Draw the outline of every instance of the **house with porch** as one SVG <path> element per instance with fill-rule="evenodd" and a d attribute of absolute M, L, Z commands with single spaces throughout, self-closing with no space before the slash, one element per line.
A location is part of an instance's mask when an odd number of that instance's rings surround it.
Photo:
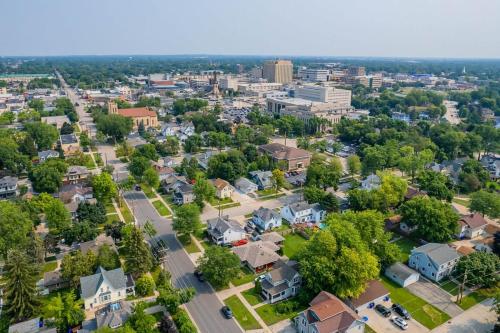
<path fill-rule="evenodd" d="M 262 291 L 261 293 L 263 298 L 271 304 L 278 302 L 297 295 L 299 291 L 301 282 L 301 278 L 299 272 L 291 265 L 280 261 L 275 264 L 273 269 L 265 274 L 264 278 L 261 282 Z"/>
<path fill-rule="evenodd" d="M 18 177 L 6 176 L 1 178 L 0 179 L 0 199 L 7 199 L 16 197 L 17 193 L 17 187 Z"/>
<path fill-rule="evenodd" d="M 194 190 L 193 185 L 192 185 L 188 183 L 183 183 L 174 190 L 173 199 L 173 203 L 179 205 L 186 204 L 194 202 L 195 198 Z"/>
<path fill-rule="evenodd" d="M 241 263 L 251 269 L 253 272 L 258 273 L 265 271 L 273 267 L 274 264 L 279 260 L 280 260 L 280 256 L 276 252 L 281 248 L 275 244 L 271 242 L 256 241 L 244 245 L 231 248 L 232 252 L 236 254 L 240 259 Z"/>
<path fill-rule="evenodd" d="M 465 238 L 470 239 L 477 238 L 483 234 L 484 230 L 488 223 L 481 214 L 477 213 L 470 213 L 472 214 L 462 215 L 458 222 L 459 226 L 459 231 L 457 235 L 457 238 L 461 239 Z"/>
<path fill-rule="evenodd" d="M 323 220 L 326 215 L 326 211 L 322 209 L 318 203 L 310 204 L 305 201 L 300 201 L 302 202 L 298 202 L 286 205 L 281 209 L 281 217 L 286 220 L 291 224 L 302 223 L 308 223 L 319 224 Z"/>
<path fill-rule="evenodd" d="M 272 180 L 272 172 L 270 171 L 253 171 L 249 173 L 251 177 L 255 184 L 257 184 L 259 190 L 263 190 L 267 189 L 272 188 L 273 185 Z"/>
<path fill-rule="evenodd" d="M 71 166 L 69 167 L 68 167 L 67 171 L 63 178 L 63 184 L 74 184 L 86 182 L 90 174 L 89 170 L 86 167 L 82 166 Z"/>
<path fill-rule="evenodd" d="M 282 219 L 280 214 L 274 210 L 267 208 L 261 207 L 253 212 L 252 221 L 256 227 L 264 231 L 270 230 L 277 227 L 280 227 L 282 223 Z"/>
<path fill-rule="evenodd" d="M 461 255 L 457 251 L 446 244 L 432 243 L 428 243 L 412 250 L 409 260 L 409 266 L 419 272 L 430 280 L 437 282 L 450 275 L 453 271 Z"/>
<path fill-rule="evenodd" d="M 229 245 L 235 242 L 246 238 L 246 234 L 244 230 L 238 222 L 229 218 L 229 216 L 225 216 L 219 217 L 207 220 L 207 232 L 211 239 L 214 244 L 221 245 Z"/>
<path fill-rule="evenodd" d="M 214 186 L 216 190 L 215 196 L 220 199 L 230 198 L 233 192 L 234 191 L 232 186 L 226 181 L 222 179 L 218 178 L 211 180 L 211 181 Z"/>

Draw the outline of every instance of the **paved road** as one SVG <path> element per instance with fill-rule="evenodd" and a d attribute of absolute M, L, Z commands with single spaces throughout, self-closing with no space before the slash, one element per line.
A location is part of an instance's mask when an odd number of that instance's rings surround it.
<path fill-rule="evenodd" d="M 457 104 L 456 102 L 446 100 L 443 102 L 446 108 L 446 112 L 444 117 L 445 117 L 450 124 L 454 124 L 455 125 L 460 123 L 461 121 L 460 117 L 458 115 L 458 109 L 456 108 Z"/>
<path fill-rule="evenodd" d="M 200 283 L 192 274 L 195 268 L 190 259 L 177 240 L 171 227 L 171 221 L 159 216 L 154 208 L 142 192 L 125 192 L 124 197 L 131 208 L 139 224 L 142 225 L 148 220 L 153 224 L 157 232 L 156 238 L 160 238 L 165 241 L 170 250 L 167 259 L 166 267 L 172 276 L 172 281 L 175 286 L 180 288 L 193 287 L 196 289 L 196 295 L 192 301 L 187 304 L 188 310 L 201 332 L 208 333 L 230 333 L 242 332 L 234 319 L 230 320 L 223 318 L 220 310 L 223 305 L 211 287 L 206 283 Z"/>
<path fill-rule="evenodd" d="M 448 293 L 433 283 L 426 279 L 422 277 L 418 281 L 406 287 L 412 293 L 418 296 L 426 301 L 430 304 L 443 311 L 449 315 L 453 318 L 463 313 L 462 309 L 451 300 L 452 296 Z"/>

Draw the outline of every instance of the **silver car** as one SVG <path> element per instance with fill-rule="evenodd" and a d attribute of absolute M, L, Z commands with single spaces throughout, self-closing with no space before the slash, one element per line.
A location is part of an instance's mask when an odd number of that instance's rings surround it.
<path fill-rule="evenodd" d="M 408 329 L 408 325 L 406 321 L 402 318 L 397 316 L 394 316 L 390 319 L 392 323 L 393 323 L 401 329 L 403 330 L 407 330 Z"/>

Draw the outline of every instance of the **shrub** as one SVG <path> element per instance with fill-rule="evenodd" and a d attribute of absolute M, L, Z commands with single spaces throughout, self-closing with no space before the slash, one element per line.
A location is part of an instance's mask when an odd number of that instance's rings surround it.
<path fill-rule="evenodd" d="M 136 282 L 135 289 L 136 293 L 140 296 L 149 296 L 153 294 L 155 288 L 155 284 L 153 279 L 151 276 L 147 275 L 143 275 L 143 276 L 139 278 Z"/>

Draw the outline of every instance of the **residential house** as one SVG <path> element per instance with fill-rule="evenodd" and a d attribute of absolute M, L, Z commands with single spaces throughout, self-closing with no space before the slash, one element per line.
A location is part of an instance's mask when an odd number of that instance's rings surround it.
<path fill-rule="evenodd" d="M 70 166 L 67 171 L 64 177 L 63 178 L 63 184 L 74 184 L 86 182 L 90 174 L 90 173 L 86 167 L 82 166 Z"/>
<path fill-rule="evenodd" d="M 357 313 L 362 310 L 367 309 L 373 308 L 375 305 L 389 300 L 389 292 L 380 281 L 376 280 L 372 280 L 367 283 L 366 290 L 357 297 L 346 300 L 346 304 L 350 305 Z"/>
<path fill-rule="evenodd" d="M 286 205 L 281 209 L 281 217 L 286 220 L 291 224 L 302 223 L 310 223 L 319 224 L 323 220 L 326 215 L 326 211 L 322 209 L 318 203 L 310 204 L 305 201 L 300 201 L 302 202 L 298 202 Z"/>
<path fill-rule="evenodd" d="M 309 166 L 312 155 L 309 151 L 302 149 L 291 147 L 286 146 L 279 143 L 272 143 L 268 144 L 259 146 L 259 151 L 270 155 L 276 163 L 284 162 L 286 166 L 286 170 L 289 171 L 300 169 L 304 169 Z"/>
<path fill-rule="evenodd" d="M 166 156 L 167 157 L 162 157 L 161 159 L 163 162 L 163 166 L 166 167 L 170 167 L 172 168 L 176 166 L 176 162 L 175 161 L 172 157 Z"/>
<path fill-rule="evenodd" d="M 297 295 L 300 289 L 301 279 L 300 275 L 296 269 L 290 265 L 279 260 L 275 265 L 273 269 L 265 274 L 261 284 L 262 290 L 261 294 L 263 298 L 271 304 L 278 302 Z"/>
<path fill-rule="evenodd" d="M 80 149 L 80 145 L 77 138 L 75 134 L 67 134 L 63 135 L 60 135 L 60 140 L 59 140 L 61 148 L 63 152 L 64 156 L 72 156 L 76 154 L 81 151 Z"/>
<path fill-rule="evenodd" d="M 258 185 L 252 182 L 248 179 L 243 177 L 239 177 L 235 182 L 235 187 L 241 192 L 245 194 L 253 193 L 254 192 L 258 190 Z"/>
<path fill-rule="evenodd" d="M 213 180 L 212 181 L 212 185 L 213 184 L 216 190 L 216 197 L 220 199 L 230 198 L 233 192 L 234 191 L 232 186 L 226 181 L 222 179 L 218 178 Z"/>
<path fill-rule="evenodd" d="M 219 217 L 207 220 L 207 233 L 211 238 L 212 242 L 218 245 L 229 245 L 235 242 L 246 238 L 246 233 L 238 222 L 234 220 L 229 219 L 229 216 L 225 216 Z"/>
<path fill-rule="evenodd" d="M 493 252 L 493 248 L 495 243 L 495 234 L 500 231 L 500 226 L 498 226 L 493 224 L 489 224 L 484 228 L 485 233 L 485 237 L 477 241 L 476 240 L 476 244 L 473 248 L 477 251 L 481 251 L 491 253 Z"/>
<path fill-rule="evenodd" d="M 335 296 L 322 290 L 309 304 L 311 306 L 294 318 L 295 327 L 298 333 L 363 333 L 365 328 L 365 322 L 348 306 Z"/>
<path fill-rule="evenodd" d="M 99 329 L 107 327 L 108 328 L 115 329 L 120 327 L 124 325 L 130 316 L 132 312 L 130 302 L 124 301 L 123 300 L 108 304 L 103 308 L 96 311 L 95 318 L 82 322 L 82 328 L 77 331 L 77 333 L 87 333 L 94 332 Z"/>
<path fill-rule="evenodd" d="M 399 262 L 397 262 L 385 269 L 385 274 L 388 278 L 402 287 L 405 287 L 418 281 L 420 276 L 418 272 Z"/>
<path fill-rule="evenodd" d="M 402 219 L 401 215 L 394 215 L 385 219 L 385 225 L 384 227 L 385 231 L 392 231 L 396 230 L 400 228 L 401 219 Z"/>
<path fill-rule="evenodd" d="M 84 301 L 85 310 L 102 308 L 104 306 L 108 304 L 117 302 L 121 300 L 125 300 L 128 295 L 134 295 L 134 281 L 130 275 L 125 275 L 121 267 L 113 270 L 107 271 L 103 268 L 99 267 L 94 275 L 80 277 L 81 293 L 81 297 Z"/>
<path fill-rule="evenodd" d="M 38 159 L 39 163 L 43 163 L 44 162 L 48 159 L 53 158 L 59 158 L 59 152 L 54 150 L 46 150 L 44 151 L 38 152 Z"/>
<path fill-rule="evenodd" d="M 41 281 L 37 285 L 41 290 L 42 288 L 41 294 L 45 295 L 55 291 L 69 287 L 69 281 L 63 278 L 60 270 L 56 270 L 58 271 L 45 272 Z"/>
<path fill-rule="evenodd" d="M 0 199 L 5 199 L 12 198 L 16 197 L 17 193 L 17 187 L 18 177 L 6 176 L 1 178 L 0 179 Z"/>
<path fill-rule="evenodd" d="M 267 208 L 261 207 L 253 212 L 252 221 L 258 228 L 265 231 L 270 230 L 276 227 L 280 227 L 282 223 L 282 219 L 280 214 L 274 210 Z"/>
<path fill-rule="evenodd" d="M 459 175 L 461 171 L 462 165 L 469 159 L 464 157 L 465 158 L 458 158 L 454 160 L 450 161 L 444 161 L 442 164 L 442 168 L 441 172 L 449 176 L 451 180 L 452 180 L 454 184 L 457 184 L 459 180 Z"/>
<path fill-rule="evenodd" d="M 269 189 L 273 186 L 272 177 L 272 172 L 270 171 L 253 171 L 249 173 L 252 179 L 257 185 L 259 190 Z"/>
<path fill-rule="evenodd" d="M 365 178 L 361 183 L 361 188 L 364 190 L 374 190 L 379 188 L 381 184 L 381 180 L 379 176 L 375 174 L 371 174 Z"/>
<path fill-rule="evenodd" d="M 32 319 L 14 324 L 9 326 L 8 333 L 57 333 L 57 329 L 54 327 L 46 327 L 43 318 L 38 317 L 33 319 Z"/>
<path fill-rule="evenodd" d="M 256 241 L 244 245 L 232 248 L 233 253 L 235 253 L 240 259 L 241 263 L 245 265 L 250 268 L 254 272 L 259 273 L 272 268 L 275 263 L 281 258 L 276 252 L 281 248 L 275 244 L 271 242 Z"/>
<path fill-rule="evenodd" d="M 179 129 L 179 126 L 175 123 L 168 123 L 163 126 L 161 130 L 161 134 L 166 137 L 167 136 L 175 136 Z"/>
<path fill-rule="evenodd" d="M 459 226 L 459 232 L 456 236 L 460 239 L 466 238 L 471 239 L 481 236 L 483 234 L 484 230 L 488 223 L 481 214 L 477 213 L 473 213 L 466 215 L 462 215 L 458 222 Z"/>
<path fill-rule="evenodd" d="M 276 232 L 268 232 L 257 236 L 257 239 L 262 241 L 265 242 L 271 242 L 279 246 L 281 246 L 283 243 L 285 239 L 285 238 Z"/>
<path fill-rule="evenodd" d="M 500 158 L 498 155 L 494 155 L 490 154 L 492 155 L 484 155 L 481 159 L 481 163 L 490 173 L 490 178 L 494 180 L 499 179 L 500 177 Z"/>
<path fill-rule="evenodd" d="M 176 189 L 182 185 L 187 183 L 187 181 L 186 177 L 177 175 L 176 174 L 172 174 L 167 176 L 161 181 L 161 185 L 163 193 L 166 194 L 174 192 Z"/>
<path fill-rule="evenodd" d="M 55 126 L 58 130 L 60 130 L 64 124 L 64 123 L 71 124 L 71 122 L 67 116 L 65 115 L 61 115 L 63 116 L 55 116 L 41 117 L 41 122 L 51 125 Z"/>
<path fill-rule="evenodd" d="M 83 184 L 66 184 L 61 187 L 57 195 L 54 195 L 58 198 L 64 203 L 77 202 L 84 202 L 93 199 L 93 188 L 88 186 L 84 186 Z"/>
<path fill-rule="evenodd" d="M 184 141 L 189 137 L 195 134 L 195 127 L 192 122 L 185 122 L 181 124 L 179 129 L 178 138 L 182 141 Z"/>
<path fill-rule="evenodd" d="M 457 251 L 446 244 L 429 243 L 412 250 L 409 260 L 409 267 L 413 268 L 429 279 L 438 282 L 452 273 L 460 257 L 459 253 Z"/>
<path fill-rule="evenodd" d="M 85 255 L 90 251 L 97 255 L 100 248 L 105 245 L 109 246 L 113 251 L 117 252 L 117 249 L 113 240 L 113 238 L 104 234 L 99 234 L 94 240 L 83 242 L 78 245 L 78 249 L 82 252 L 83 255 Z"/>
<path fill-rule="evenodd" d="M 192 185 L 188 183 L 183 183 L 174 190 L 173 199 L 173 203 L 179 205 L 186 204 L 194 202 L 195 198 L 194 190 Z"/>
<path fill-rule="evenodd" d="M 427 193 L 424 191 L 422 191 L 413 187 L 409 186 L 407 189 L 407 191 L 404 196 L 404 200 L 407 201 L 419 196 L 427 196 Z"/>

